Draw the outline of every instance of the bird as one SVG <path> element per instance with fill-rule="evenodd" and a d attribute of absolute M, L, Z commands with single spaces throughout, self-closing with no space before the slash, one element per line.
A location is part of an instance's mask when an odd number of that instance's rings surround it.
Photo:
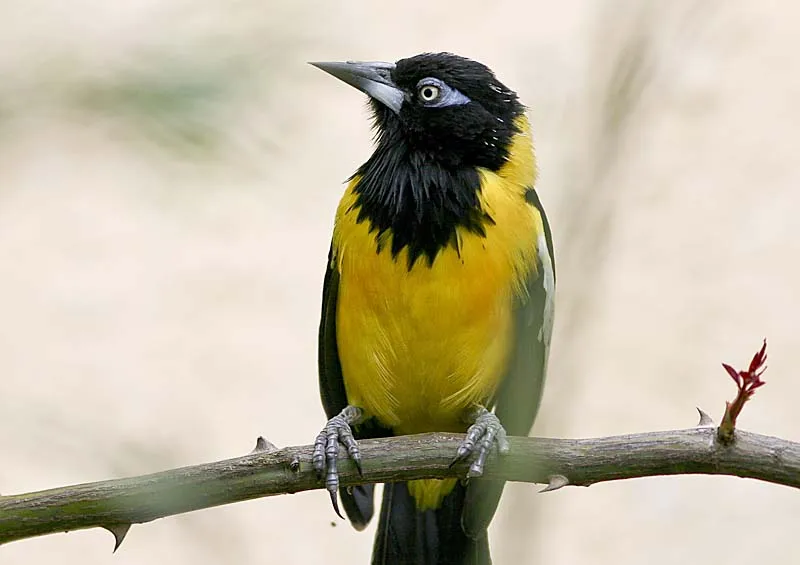
<path fill-rule="evenodd" d="M 487 531 L 503 490 L 503 482 L 481 478 L 489 452 L 509 453 L 508 435 L 528 435 L 540 406 L 553 327 L 556 276 L 552 232 L 536 189 L 537 166 L 526 108 L 485 64 L 450 53 L 424 53 L 393 62 L 316 62 L 310 63 L 367 95 L 375 132 L 374 151 L 349 179 L 337 209 L 324 279 L 318 349 L 320 395 L 328 421 L 314 442 L 312 462 L 340 517 L 337 494 L 352 525 L 361 531 L 374 515 L 374 484 L 340 489 L 337 466 L 340 445 L 361 470 L 360 439 L 434 432 L 466 433 L 453 462 L 471 460 L 467 478 L 386 483 L 372 555 L 372 565 L 483 565 L 491 563 Z"/>

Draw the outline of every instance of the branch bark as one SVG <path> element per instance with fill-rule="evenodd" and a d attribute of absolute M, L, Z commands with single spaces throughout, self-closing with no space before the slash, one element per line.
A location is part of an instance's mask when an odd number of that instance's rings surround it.
<path fill-rule="evenodd" d="M 242 457 L 129 478 L 76 485 L 32 493 L 0 497 L 0 544 L 45 534 L 102 526 L 114 534 L 119 547 L 130 525 L 190 511 L 261 497 L 324 488 L 311 467 L 311 445 L 250 453 Z M 661 475 L 696 474 L 718 474 L 746 477 L 800 489 L 800 444 L 776 438 L 736 430 L 735 442 L 725 446 L 717 440 L 715 427 L 705 426 L 690 429 L 586 439 L 509 438 L 512 452 L 504 458 L 490 457 L 486 477 L 506 480 L 548 484 L 551 491 L 567 484 L 585 486 L 600 482 Z M 364 475 L 360 477 L 351 461 L 342 453 L 340 476 L 342 485 L 466 476 L 468 463 L 448 467 L 464 435 L 438 433 L 360 441 Z"/>

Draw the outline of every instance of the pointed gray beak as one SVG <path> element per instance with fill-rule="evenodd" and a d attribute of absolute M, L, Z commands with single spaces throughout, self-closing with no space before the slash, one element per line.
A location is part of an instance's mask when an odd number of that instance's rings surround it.
<path fill-rule="evenodd" d="M 391 71 L 395 68 L 395 63 L 375 62 L 311 62 L 310 64 L 328 73 L 363 92 L 388 107 L 398 115 L 405 97 L 404 92 L 394 84 L 391 78 Z"/>

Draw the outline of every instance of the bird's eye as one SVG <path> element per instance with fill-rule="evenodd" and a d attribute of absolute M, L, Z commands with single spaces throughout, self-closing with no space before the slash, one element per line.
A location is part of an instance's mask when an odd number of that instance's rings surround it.
<path fill-rule="evenodd" d="M 421 100 L 426 103 L 430 103 L 436 101 L 439 97 L 441 92 L 439 87 L 435 85 L 429 84 L 424 84 L 418 89 L 418 93 Z"/>
<path fill-rule="evenodd" d="M 461 105 L 469 103 L 470 99 L 456 89 L 449 86 L 440 79 L 433 77 L 427 77 L 418 82 L 416 89 L 418 102 L 428 108 L 439 108 L 456 105 Z"/>

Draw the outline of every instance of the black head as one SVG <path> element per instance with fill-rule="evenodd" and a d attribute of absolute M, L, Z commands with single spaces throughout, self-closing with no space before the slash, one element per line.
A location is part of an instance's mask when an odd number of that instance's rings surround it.
<path fill-rule="evenodd" d="M 404 248 L 408 249 L 409 269 L 423 255 L 431 266 L 438 253 L 448 245 L 458 250 L 458 228 L 483 237 L 493 220 L 480 204 L 480 168 L 499 171 L 511 156 L 509 150 L 517 131 L 517 118 L 525 111 L 515 93 L 498 81 L 490 69 L 480 63 L 450 53 L 419 55 L 392 63 L 312 63 L 370 96 L 377 130 L 377 146 L 372 156 L 355 174 L 360 179 L 355 186 L 358 221 L 369 221 L 372 230 L 376 232 L 376 250 L 382 252 L 383 233 L 391 232 L 391 254 L 396 257 Z"/>
<path fill-rule="evenodd" d="M 449 168 L 468 166 L 498 170 L 505 162 L 512 137 L 516 133 L 515 120 L 524 110 L 515 93 L 500 82 L 489 68 L 478 62 L 448 53 L 427 53 L 389 63 L 315 63 L 313 64 L 368 94 L 371 98 L 380 142 L 403 141 L 410 149 Z"/>

